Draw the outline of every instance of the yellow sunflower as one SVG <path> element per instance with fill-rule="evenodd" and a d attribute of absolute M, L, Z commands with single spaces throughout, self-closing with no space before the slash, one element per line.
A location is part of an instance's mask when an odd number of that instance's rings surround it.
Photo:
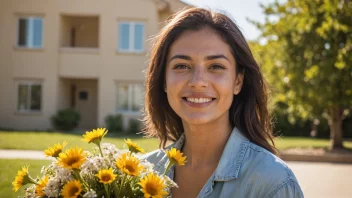
<path fill-rule="evenodd" d="M 108 184 L 112 183 L 115 179 L 117 175 L 113 173 L 113 172 L 112 168 L 108 169 L 104 169 L 99 171 L 96 175 L 100 180 L 99 182 L 104 184 Z"/>
<path fill-rule="evenodd" d="M 82 164 L 86 161 L 86 154 L 84 153 L 82 148 L 77 148 L 77 147 L 75 148 L 71 148 L 65 151 L 65 153 L 60 153 L 59 156 L 57 164 L 62 167 L 64 168 L 73 169 L 79 169 Z"/>
<path fill-rule="evenodd" d="M 165 185 L 165 181 L 157 175 L 153 173 L 150 173 L 143 178 L 141 178 L 139 183 L 138 183 L 142 188 L 142 192 L 144 193 L 144 197 L 147 198 L 162 198 L 164 194 L 165 195 L 168 193 L 164 191 Z"/>
<path fill-rule="evenodd" d="M 80 194 L 82 190 L 82 185 L 79 180 L 74 180 L 65 184 L 63 188 L 61 193 L 64 198 L 77 198 Z"/>
<path fill-rule="evenodd" d="M 45 155 L 48 157 L 55 157 L 55 158 L 59 156 L 59 155 L 62 151 L 63 149 L 67 144 L 66 140 L 65 142 L 64 140 L 63 144 L 57 143 L 56 145 L 55 143 L 53 147 L 49 147 L 48 149 L 44 150 Z"/>
<path fill-rule="evenodd" d="M 183 165 L 185 165 L 186 160 L 186 156 L 183 157 L 183 153 L 182 153 L 178 150 L 175 148 L 170 149 L 172 150 L 167 150 L 166 153 L 169 159 L 172 164 Z"/>
<path fill-rule="evenodd" d="M 46 176 L 41 179 L 40 180 L 36 186 L 35 190 L 35 194 L 36 196 L 40 196 L 41 197 L 46 195 L 43 190 L 44 186 L 45 188 L 48 182 L 49 178 L 50 177 Z"/>
<path fill-rule="evenodd" d="M 93 129 L 93 131 L 87 131 L 83 136 L 84 139 L 83 140 L 89 143 L 90 143 L 94 142 L 92 143 L 99 145 L 103 137 L 107 134 L 108 131 L 104 128 L 100 128 L 96 129 Z"/>
<path fill-rule="evenodd" d="M 125 140 L 126 145 L 127 144 L 129 151 L 131 151 L 133 153 L 137 153 L 139 152 L 144 154 L 145 153 L 144 149 L 139 146 L 135 143 L 130 140 L 132 139 L 129 139 Z"/>
<path fill-rule="evenodd" d="M 127 153 L 124 153 L 116 160 L 115 165 L 123 172 L 129 175 L 138 176 L 140 173 L 144 168 L 141 164 L 140 166 L 140 161 L 135 157 Z"/>
<path fill-rule="evenodd" d="M 21 187 L 25 185 L 30 183 L 35 184 L 37 183 L 29 176 L 28 167 L 23 166 L 21 170 L 18 171 L 14 181 L 12 183 L 13 187 L 14 185 L 13 191 L 17 192 Z"/>

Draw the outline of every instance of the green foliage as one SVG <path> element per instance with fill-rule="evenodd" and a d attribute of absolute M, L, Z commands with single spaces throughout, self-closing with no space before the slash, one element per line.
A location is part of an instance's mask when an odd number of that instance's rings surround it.
<path fill-rule="evenodd" d="M 258 61 L 262 68 L 271 87 L 274 104 L 285 103 L 287 107 L 278 109 L 287 116 L 290 123 L 299 117 L 306 120 L 318 118 L 319 119 L 325 118 L 333 120 L 343 118 L 344 116 L 336 117 L 328 110 L 332 108 L 339 109 L 345 112 L 352 108 L 352 22 L 352 1 L 346 0 L 289 0 L 284 3 L 275 2 L 266 6 L 262 5 L 266 16 L 265 24 L 253 22 L 262 32 L 261 39 L 266 39 L 267 43 L 263 45 L 253 42 L 251 46 Z"/>
<path fill-rule="evenodd" d="M 116 115 L 110 115 L 106 116 L 105 120 L 106 126 L 108 130 L 108 131 L 113 132 L 121 132 L 123 129 L 123 122 L 122 115 L 118 114 Z"/>
<path fill-rule="evenodd" d="M 72 109 L 65 109 L 57 112 L 57 114 L 51 117 L 51 120 L 54 127 L 59 130 L 63 130 L 68 131 L 73 129 L 78 126 L 78 124 L 80 120 L 80 113 Z"/>
<path fill-rule="evenodd" d="M 130 119 L 128 125 L 127 131 L 128 133 L 132 133 L 135 134 L 140 132 L 141 130 L 141 125 L 142 127 L 141 121 L 140 121 L 136 119 Z"/>

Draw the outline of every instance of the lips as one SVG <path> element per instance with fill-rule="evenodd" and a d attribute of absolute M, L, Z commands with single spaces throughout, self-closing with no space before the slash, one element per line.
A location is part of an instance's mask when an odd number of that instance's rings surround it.
<path fill-rule="evenodd" d="M 184 97 L 183 99 L 189 102 L 196 103 L 206 103 L 211 101 L 215 99 L 216 98 L 196 98 L 188 97 Z"/>
<path fill-rule="evenodd" d="M 213 96 L 209 94 L 201 93 L 190 93 L 185 95 L 182 98 L 186 103 L 192 106 L 197 106 L 201 107 L 206 106 L 211 103 L 212 103 L 212 101 L 216 100 L 216 97 Z"/>

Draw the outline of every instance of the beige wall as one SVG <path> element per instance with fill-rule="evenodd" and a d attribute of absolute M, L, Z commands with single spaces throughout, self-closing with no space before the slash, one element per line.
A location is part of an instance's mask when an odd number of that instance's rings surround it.
<path fill-rule="evenodd" d="M 95 119 L 98 127 L 105 126 L 104 119 L 107 114 L 116 114 L 116 81 L 130 81 L 143 83 L 144 75 L 142 71 L 146 69 L 148 60 L 148 52 L 151 46 L 149 42 L 145 42 L 145 53 L 121 53 L 117 51 L 118 28 L 117 21 L 122 20 L 131 20 L 145 23 L 145 39 L 147 40 L 158 32 L 160 18 L 154 0 L 105 0 L 101 2 L 94 0 L 32 0 L 28 1 L 18 0 L 0 0 L 0 23 L 2 27 L 0 31 L 0 92 L 1 96 L 0 105 L 0 127 L 23 129 L 46 129 L 51 127 L 49 119 L 57 110 L 68 106 L 67 98 L 69 94 L 68 81 L 63 78 L 68 78 L 83 82 L 84 86 L 90 86 L 96 96 L 96 112 L 91 111 L 96 117 L 87 118 L 87 122 Z M 33 79 L 42 81 L 42 109 L 40 113 L 16 113 L 17 91 L 15 84 L 17 79 Z M 43 16 L 43 49 L 21 49 L 16 47 L 17 36 L 17 20 L 19 16 L 34 16 Z M 86 49 L 82 48 L 74 49 L 61 47 L 66 46 L 68 34 L 64 31 L 69 25 L 70 21 L 61 20 L 61 16 L 97 16 L 91 20 L 91 25 L 86 28 L 93 29 L 98 26 L 98 31 L 89 35 L 81 35 L 80 39 L 88 40 L 92 37 L 97 36 L 97 43 L 90 43 L 85 47 L 97 46 L 96 49 Z M 94 78 L 94 82 L 81 79 Z"/>

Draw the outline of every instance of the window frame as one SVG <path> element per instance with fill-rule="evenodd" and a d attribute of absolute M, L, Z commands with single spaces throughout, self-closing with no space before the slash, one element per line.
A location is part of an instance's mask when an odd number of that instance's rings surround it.
<path fill-rule="evenodd" d="M 118 21 L 117 28 L 118 29 L 117 34 L 117 50 L 118 52 L 127 53 L 143 53 L 145 50 L 145 24 L 144 22 L 130 21 L 122 20 L 124 21 Z M 128 24 L 130 33 L 129 36 L 129 47 L 126 51 L 126 49 L 121 49 L 120 46 L 120 36 L 123 36 L 121 35 L 120 34 L 120 25 L 122 24 Z M 135 42 L 135 38 L 134 40 L 135 34 L 135 29 L 136 25 L 141 25 L 143 26 L 142 39 L 141 37 L 142 43 L 142 49 L 136 49 L 134 48 Z"/>
<path fill-rule="evenodd" d="M 118 82 L 116 85 L 116 102 L 115 100 L 116 107 L 115 112 L 125 114 L 139 114 L 144 107 L 142 106 L 144 106 L 143 101 L 144 103 L 144 96 L 142 99 L 142 104 L 138 104 L 140 105 L 140 109 L 136 110 L 133 110 L 133 106 L 134 98 L 135 97 L 133 93 L 134 86 L 141 86 L 142 88 L 142 94 L 141 92 L 142 96 L 145 92 L 143 85 L 143 83 L 134 82 L 128 83 L 130 82 Z M 127 110 L 119 108 L 118 99 L 119 101 L 119 86 L 122 85 L 126 85 L 128 86 L 127 95 Z"/>
<path fill-rule="evenodd" d="M 43 109 L 43 85 L 42 81 L 36 80 L 16 80 L 15 86 L 16 88 L 15 95 L 16 93 L 16 101 L 15 106 L 16 112 L 21 113 L 41 113 Z M 41 86 L 40 101 L 40 109 L 38 110 L 34 110 L 30 109 L 31 99 L 31 91 L 32 93 L 31 86 L 33 85 L 39 85 Z M 19 89 L 20 85 L 24 85 L 29 86 L 29 89 L 27 97 L 27 106 L 29 106 L 29 108 L 25 109 L 20 109 L 19 106 L 19 102 L 20 98 L 19 93 Z"/>
<path fill-rule="evenodd" d="M 17 19 L 17 26 L 16 45 L 14 45 L 18 48 L 31 49 L 43 49 L 44 47 L 44 20 L 42 16 L 18 16 Z M 29 28 L 29 32 L 26 35 L 26 44 L 22 46 L 20 44 L 19 46 L 20 24 L 20 20 L 23 19 L 24 19 L 28 21 Z M 42 29 L 41 30 L 41 45 L 39 46 L 34 45 L 34 20 L 40 20 L 41 22 Z"/>

